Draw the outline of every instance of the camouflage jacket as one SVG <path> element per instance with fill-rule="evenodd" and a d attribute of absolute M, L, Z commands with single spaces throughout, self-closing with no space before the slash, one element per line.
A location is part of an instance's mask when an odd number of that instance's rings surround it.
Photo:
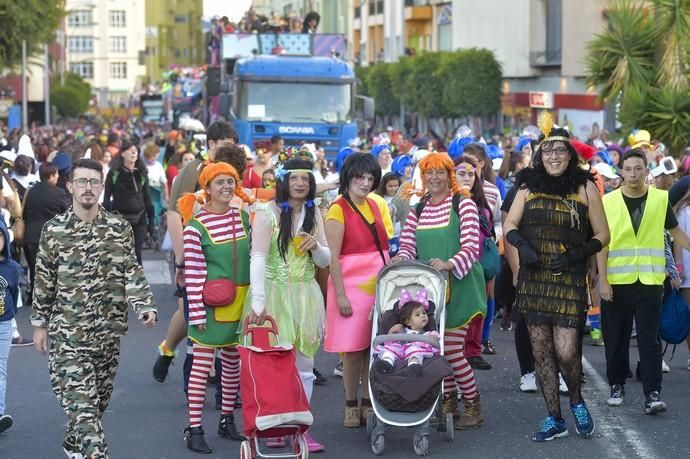
<path fill-rule="evenodd" d="M 30 322 L 36 327 L 48 327 L 51 337 L 58 333 L 62 339 L 74 339 L 85 344 L 98 337 L 119 337 L 127 331 L 127 308 L 128 302 L 137 314 L 156 310 L 151 290 L 135 254 L 132 228 L 126 220 L 99 207 L 98 214 L 92 223 L 82 221 L 71 208 L 46 223 L 41 234 L 36 264 L 33 309 Z"/>

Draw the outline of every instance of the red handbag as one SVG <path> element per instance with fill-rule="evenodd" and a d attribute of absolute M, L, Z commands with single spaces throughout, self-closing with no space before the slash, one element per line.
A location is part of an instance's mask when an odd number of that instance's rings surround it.
<path fill-rule="evenodd" d="M 204 304 L 210 307 L 217 307 L 230 305 L 235 301 L 236 295 L 236 284 L 234 280 L 225 278 L 219 278 L 221 279 L 207 280 L 204 284 L 202 295 Z M 237 247 L 236 238 L 233 238 L 233 263 L 234 267 L 233 271 L 235 276 L 237 275 Z"/>

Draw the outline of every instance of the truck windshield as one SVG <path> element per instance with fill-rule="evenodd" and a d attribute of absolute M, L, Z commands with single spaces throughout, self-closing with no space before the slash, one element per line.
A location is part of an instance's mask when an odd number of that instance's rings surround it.
<path fill-rule="evenodd" d="M 351 88 L 349 84 L 303 83 L 275 82 L 242 82 L 239 100 L 239 118 L 253 121 L 319 123 L 323 122 L 332 123 L 349 122 L 351 118 Z"/>

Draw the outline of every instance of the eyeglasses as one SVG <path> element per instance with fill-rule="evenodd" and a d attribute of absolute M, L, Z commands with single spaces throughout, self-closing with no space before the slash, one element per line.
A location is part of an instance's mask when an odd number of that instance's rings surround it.
<path fill-rule="evenodd" d="M 568 154 L 569 150 L 566 148 L 558 148 L 556 149 L 542 150 L 542 156 L 545 157 L 555 157 L 564 156 Z"/>
<path fill-rule="evenodd" d="M 74 179 L 72 182 L 76 187 L 81 188 L 85 188 L 88 184 L 93 188 L 95 188 L 101 186 L 103 180 L 96 178 L 89 179 L 85 178 L 77 178 L 79 179 Z"/>

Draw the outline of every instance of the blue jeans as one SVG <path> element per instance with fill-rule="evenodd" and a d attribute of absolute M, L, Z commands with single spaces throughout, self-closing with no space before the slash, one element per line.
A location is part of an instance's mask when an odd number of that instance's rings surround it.
<path fill-rule="evenodd" d="M 0 322 L 0 416 L 5 415 L 5 401 L 7 378 L 7 374 L 8 358 L 10 350 L 12 338 L 12 322 L 10 320 Z"/>

